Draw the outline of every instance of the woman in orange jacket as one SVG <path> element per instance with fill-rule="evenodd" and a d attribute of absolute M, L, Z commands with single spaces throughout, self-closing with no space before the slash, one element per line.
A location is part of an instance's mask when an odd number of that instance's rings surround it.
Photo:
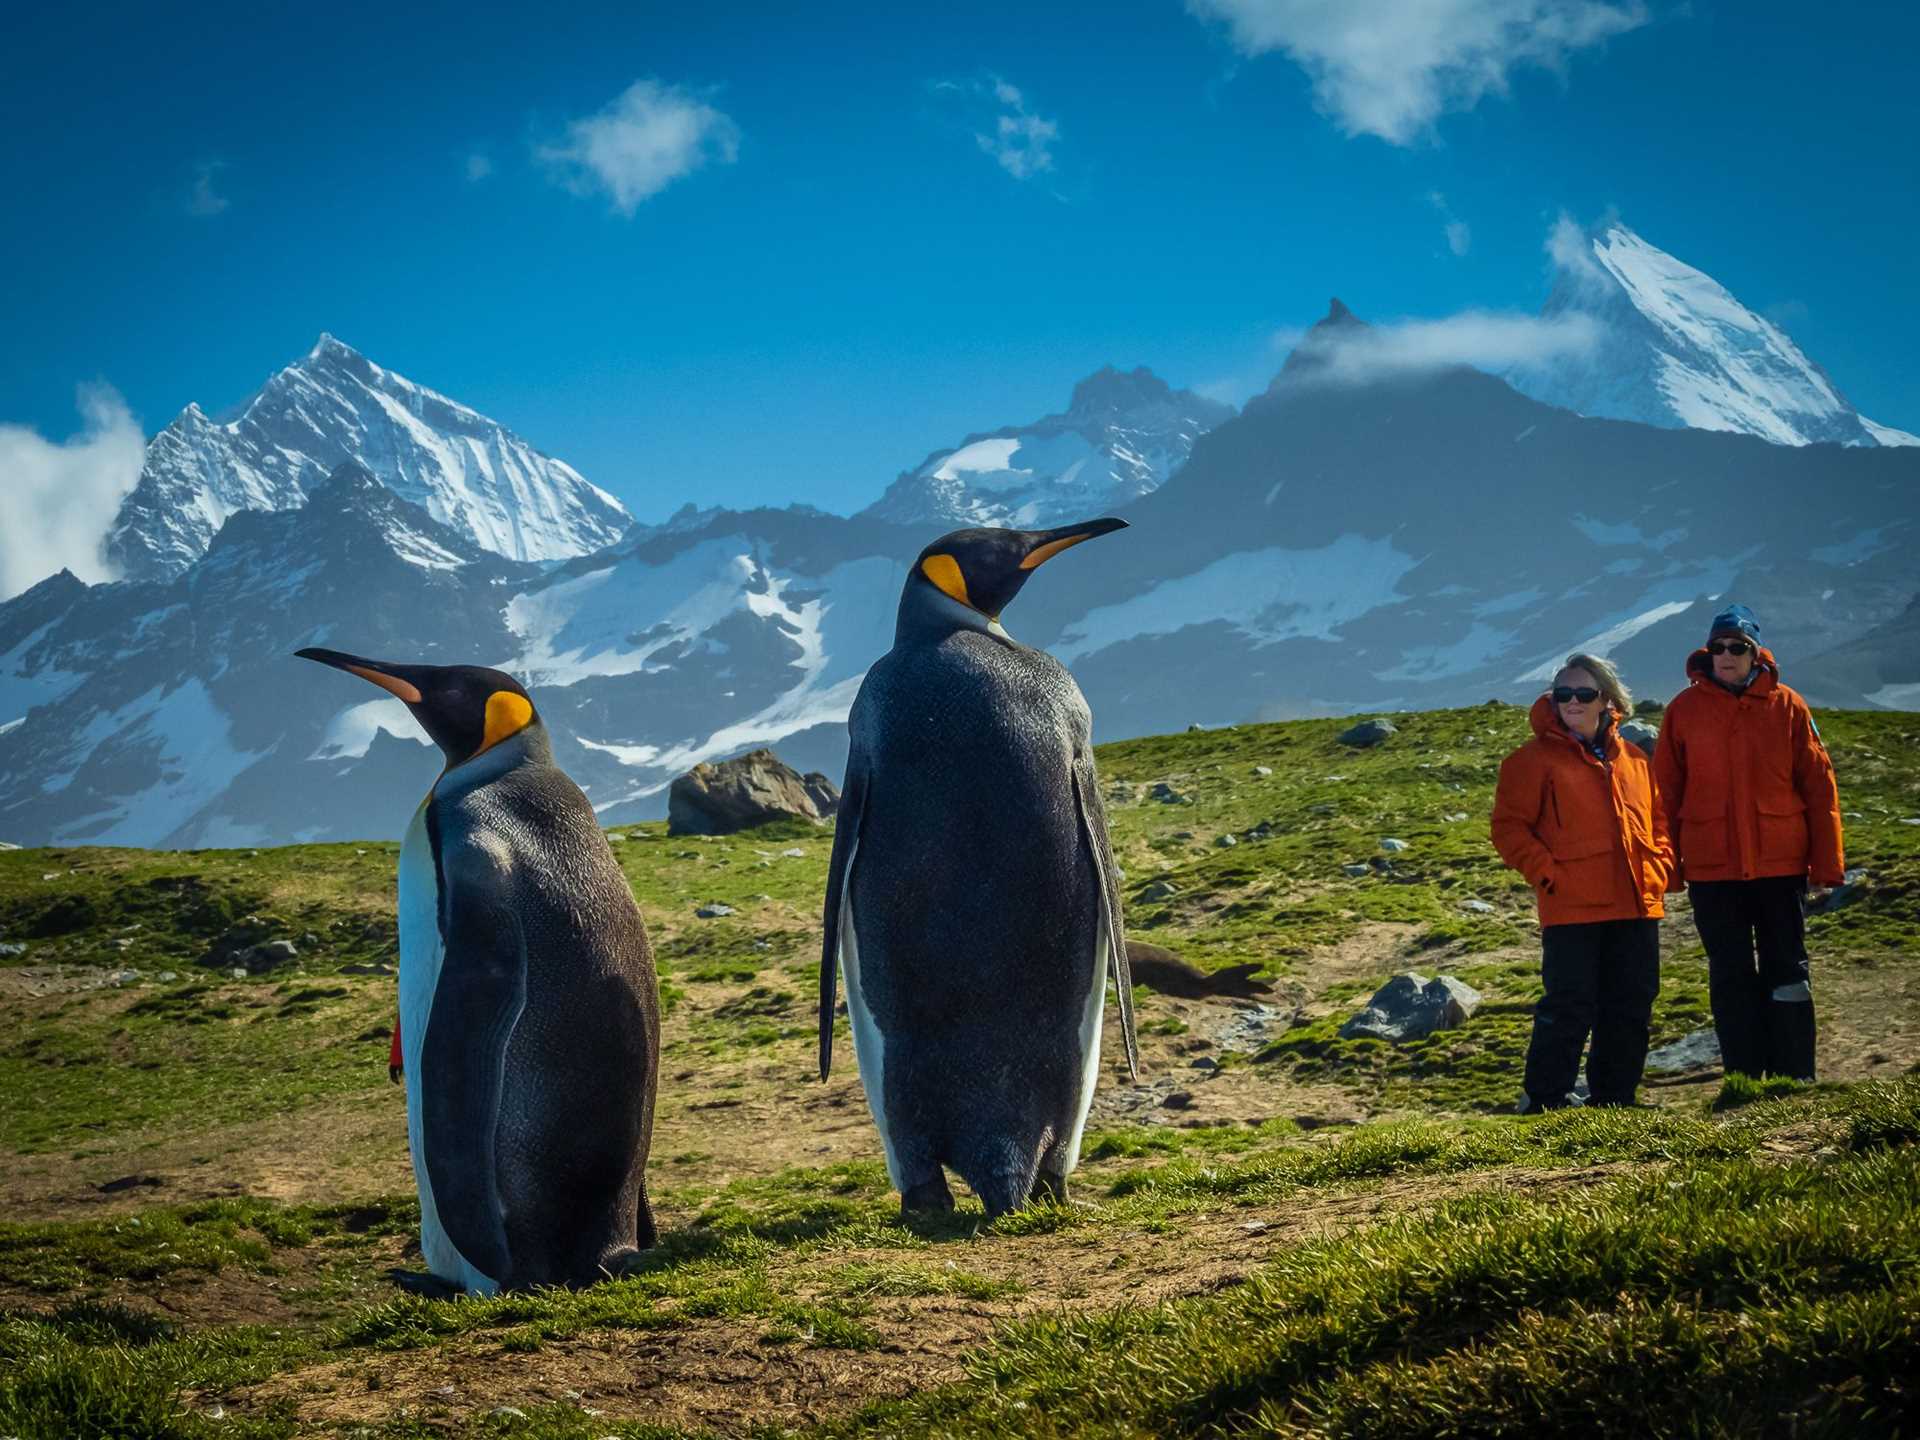
<path fill-rule="evenodd" d="M 1616 723 L 1630 713 L 1631 695 L 1607 661 L 1575 653 L 1531 709 L 1533 736 L 1501 765 L 1492 818 L 1492 840 L 1506 864 L 1524 874 L 1535 891 L 1542 931 L 1544 996 L 1537 1008 L 1526 1062 L 1522 1114 L 1577 1103 L 1574 1093 L 1581 1053 L 1593 1035 L 1587 1067 L 1590 1105 L 1632 1105 L 1643 1071 L 1659 969 L 1658 927 L 1675 864 L 1651 767 L 1638 746 L 1621 741 Z"/>
<path fill-rule="evenodd" d="M 1760 625 L 1750 609 L 1736 604 L 1713 618 L 1707 644 L 1688 659 L 1689 686 L 1669 703 L 1656 751 L 1656 774 L 1673 819 L 1676 849 L 1709 965 L 1710 998 L 1725 1071 L 1813 1080 L 1815 1071 L 1815 1025 L 1804 931 L 1807 884 L 1838 885 L 1845 879 L 1842 825 L 1833 767 L 1803 698 L 1782 683 L 1774 657 L 1759 645 Z"/>

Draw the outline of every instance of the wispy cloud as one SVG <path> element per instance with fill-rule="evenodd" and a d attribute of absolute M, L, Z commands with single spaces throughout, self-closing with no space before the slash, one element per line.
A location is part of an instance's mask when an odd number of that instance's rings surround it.
<path fill-rule="evenodd" d="M 10 597 L 65 566 L 89 582 L 111 578 L 101 545 L 121 502 L 138 479 L 145 452 L 145 437 L 120 396 L 108 385 L 81 387 L 77 403 L 84 422 L 82 431 L 63 442 L 50 441 L 30 427 L 0 423 L 0 475 L 6 476 L 6 524 L 0 527 L 0 598 Z"/>
<path fill-rule="evenodd" d="M 1450 252 L 1457 258 L 1467 255 L 1471 242 L 1471 233 L 1469 225 L 1454 214 L 1441 192 L 1435 191 L 1429 193 L 1429 201 L 1442 217 L 1444 234 Z"/>
<path fill-rule="evenodd" d="M 967 123 L 978 148 L 1017 180 L 1026 180 L 1054 169 L 1054 148 L 1060 136 L 1058 122 L 1032 112 L 1021 89 L 995 74 L 971 81 L 939 80 L 929 86 L 936 93 L 965 103 L 968 115 Z"/>
<path fill-rule="evenodd" d="M 493 161 L 485 151 L 476 150 L 468 153 L 464 160 L 464 172 L 469 182 L 478 183 L 491 176 L 494 169 Z"/>
<path fill-rule="evenodd" d="M 1191 14 L 1225 24 L 1233 47 L 1249 57 L 1280 50 L 1301 67 L 1311 80 L 1316 105 L 1349 135 L 1371 134 L 1398 146 L 1413 143 L 1444 112 L 1470 110 L 1489 94 L 1505 94 L 1511 72 L 1528 66 L 1562 72 L 1572 54 L 1647 23 L 1644 0 L 1340 0 L 1186 0 Z"/>
<path fill-rule="evenodd" d="M 1589 315 L 1574 313 L 1547 319 L 1530 315 L 1472 310 L 1436 319 L 1413 319 L 1337 332 L 1337 339 L 1324 342 L 1311 332 L 1299 342 L 1312 348 L 1313 367 L 1301 377 L 1337 383 L 1363 383 L 1396 375 L 1464 365 L 1495 373 L 1564 356 L 1588 353 L 1600 340 L 1600 326 Z"/>
<path fill-rule="evenodd" d="M 711 163 L 732 164 L 738 157 L 740 129 L 731 118 L 688 89 L 642 78 L 600 112 L 569 122 L 563 143 L 535 146 L 535 155 L 559 181 L 577 194 L 606 193 L 617 212 L 631 217 L 642 203 L 672 184 Z"/>
<path fill-rule="evenodd" d="M 228 167 L 225 161 L 209 160 L 198 162 L 193 169 L 193 176 L 184 199 L 184 207 L 189 215 L 202 218 L 216 216 L 230 208 L 230 200 L 216 190 L 217 177 Z"/>

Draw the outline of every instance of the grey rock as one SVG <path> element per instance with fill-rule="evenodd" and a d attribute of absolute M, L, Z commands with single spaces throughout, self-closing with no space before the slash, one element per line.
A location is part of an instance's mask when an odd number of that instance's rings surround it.
<path fill-rule="evenodd" d="M 1357 878 L 1365 877 L 1371 873 L 1371 866 L 1362 863 L 1343 864 L 1341 868 L 1344 874 L 1350 877 Z"/>
<path fill-rule="evenodd" d="M 1219 1062 L 1207 1056 L 1200 1056 L 1190 1062 L 1190 1068 L 1205 1072 L 1214 1072 L 1220 1069 Z"/>
<path fill-rule="evenodd" d="M 1421 1038 L 1440 1029 L 1456 1028 L 1470 1018 L 1482 1000 L 1480 993 L 1452 976 L 1441 976 L 1431 980 L 1414 972 L 1397 975 L 1383 985 L 1339 1031 L 1343 1038 L 1371 1037 L 1397 1042 Z"/>
<path fill-rule="evenodd" d="M 1630 719 L 1619 725 L 1619 734 L 1623 740 L 1639 747 L 1650 759 L 1653 755 L 1659 735 L 1658 727 L 1637 719 Z"/>
<path fill-rule="evenodd" d="M 1477 914 L 1491 914 L 1496 913 L 1496 907 L 1489 903 L 1478 899 L 1470 899 L 1460 902 L 1460 909 Z"/>
<path fill-rule="evenodd" d="M 715 901 L 698 907 L 695 912 L 696 916 L 703 919 L 720 918 L 735 914 L 734 908 L 721 902 Z"/>
<path fill-rule="evenodd" d="M 1449 812 L 1442 815 L 1443 823 L 1460 823 L 1469 819 L 1468 812 Z"/>
<path fill-rule="evenodd" d="M 1722 1060 L 1716 1032 L 1711 1029 L 1701 1029 L 1649 1052 L 1645 1064 L 1647 1071 L 1654 1073 L 1681 1073 L 1718 1067 Z"/>
<path fill-rule="evenodd" d="M 28 947 L 25 943 L 17 942 L 0 943 L 0 956 L 16 956 L 26 953 Z"/>
<path fill-rule="evenodd" d="M 1274 773 L 1272 767 L 1263 765 L 1257 765 L 1253 767 L 1253 772 L 1256 776 L 1264 778 L 1269 777 Z"/>
<path fill-rule="evenodd" d="M 1139 899 L 1143 902 L 1153 902 L 1171 898 L 1181 893 L 1180 888 L 1165 880 L 1157 880 L 1149 884 L 1140 892 Z"/>
<path fill-rule="evenodd" d="M 1382 850 L 1391 853 L 1405 852 L 1411 848 L 1410 844 L 1404 840 L 1392 837 L 1385 837 L 1380 840 L 1379 845 Z"/>
<path fill-rule="evenodd" d="M 839 795 L 823 775 L 803 776 L 764 748 L 718 764 L 702 763 L 672 782 L 669 792 L 669 835 L 721 836 L 783 818 L 800 818 L 819 824 L 838 810 Z"/>
<path fill-rule="evenodd" d="M 807 853 L 803 847 L 796 846 L 787 848 L 780 852 L 783 857 L 788 858 L 804 858 Z"/>
<path fill-rule="evenodd" d="M 619 832 L 609 832 L 606 837 L 610 843 L 623 843 L 629 838 L 625 833 Z"/>
<path fill-rule="evenodd" d="M 1164 782 L 1154 782 L 1149 791 L 1149 798 L 1167 804 L 1181 804 L 1190 803 L 1190 797 Z"/>
<path fill-rule="evenodd" d="M 1218 848 L 1231 848 L 1239 843 L 1235 835 L 1231 833 L 1224 833 L 1217 836 L 1214 841 L 1214 845 Z"/>
<path fill-rule="evenodd" d="M 1190 1108 L 1192 1104 L 1192 1094 L 1184 1091 L 1173 1091 L 1164 1096 L 1160 1103 L 1163 1108 L 1178 1110 L 1184 1110 Z"/>
<path fill-rule="evenodd" d="M 166 970 L 158 973 L 155 978 L 160 983 L 171 983 L 178 979 L 177 972 L 170 970 Z"/>
<path fill-rule="evenodd" d="M 1397 727 L 1383 719 L 1372 719 L 1360 723 L 1343 732 L 1337 737 L 1340 743 L 1357 748 L 1369 748 L 1380 744 L 1398 732 Z"/>

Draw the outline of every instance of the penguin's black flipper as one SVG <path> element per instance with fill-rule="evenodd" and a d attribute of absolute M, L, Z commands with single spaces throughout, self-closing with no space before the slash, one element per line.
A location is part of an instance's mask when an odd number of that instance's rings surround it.
<path fill-rule="evenodd" d="M 1082 755 L 1073 765 L 1073 784 L 1082 836 L 1098 877 L 1106 909 L 1110 972 L 1117 991 L 1125 1051 L 1131 1079 L 1138 1080 L 1139 1060 L 1132 992 L 1132 977 L 1125 944 L 1119 881 L 1091 755 Z"/>
<path fill-rule="evenodd" d="M 866 773 L 858 752 L 851 754 L 836 820 L 824 906 L 823 945 L 819 983 L 819 1064 L 821 1080 L 826 1080 L 830 1072 L 837 993 L 840 917 L 853 854 L 857 846 L 866 793 Z"/>
<path fill-rule="evenodd" d="M 421 1054 L 422 1140 L 433 1199 L 443 1230 L 469 1264 L 503 1286 L 510 1281 L 511 1262 L 498 1183 L 497 1140 L 507 1044 L 526 1002 L 527 961 L 523 933 L 515 911 L 496 897 L 502 893 L 497 861 L 467 846 L 465 853 L 441 856 L 444 900 L 441 919 L 445 948 Z"/>

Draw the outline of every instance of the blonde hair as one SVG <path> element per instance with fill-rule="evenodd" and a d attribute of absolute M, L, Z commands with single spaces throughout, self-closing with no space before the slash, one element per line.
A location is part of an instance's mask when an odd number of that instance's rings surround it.
<path fill-rule="evenodd" d="M 1597 687 L 1607 699 L 1614 710 L 1623 717 L 1632 714 L 1632 699 L 1631 692 L 1612 664 L 1603 658 L 1584 653 L 1574 653 L 1568 657 L 1565 663 L 1554 675 L 1555 684 L 1568 671 L 1576 669 L 1584 670 L 1594 678 Z"/>

